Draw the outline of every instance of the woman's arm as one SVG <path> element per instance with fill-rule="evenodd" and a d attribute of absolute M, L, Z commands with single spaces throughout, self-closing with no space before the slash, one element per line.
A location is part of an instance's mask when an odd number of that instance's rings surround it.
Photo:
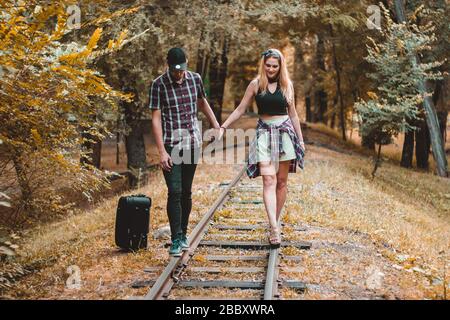
<path fill-rule="evenodd" d="M 218 129 L 220 126 L 208 102 L 205 98 L 198 99 L 198 102 L 197 102 L 199 110 L 203 112 L 207 118 L 213 128 Z"/>
<path fill-rule="evenodd" d="M 295 100 L 293 87 L 292 85 L 292 90 L 293 94 L 291 103 L 289 103 L 288 109 L 288 113 L 296 133 L 299 139 L 302 148 L 305 150 L 304 140 L 303 137 L 299 120 L 298 114 L 295 105 Z"/>

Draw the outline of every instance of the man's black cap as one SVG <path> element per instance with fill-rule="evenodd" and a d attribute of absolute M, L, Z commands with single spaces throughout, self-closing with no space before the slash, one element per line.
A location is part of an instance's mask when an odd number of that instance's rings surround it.
<path fill-rule="evenodd" d="M 167 61 L 170 70 L 187 70 L 187 60 L 186 55 L 183 49 L 179 48 L 175 47 L 177 48 L 171 48 L 168 52 L 167 57 Z"/>

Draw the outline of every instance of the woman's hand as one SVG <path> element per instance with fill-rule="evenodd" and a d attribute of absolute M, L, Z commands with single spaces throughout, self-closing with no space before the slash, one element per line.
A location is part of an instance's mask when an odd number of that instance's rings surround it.
<path fill-rule="evenodd" d="M 303 141 L 299 143 L 301 144 L 300 145 L 304 152 L 306 152 L 305 144 Z"/>
<path fill-rule="evenodd" d="M 218 136 L 217 138 L 219 142 L 221 139 L 222 139 L 225 132 L 225 128 L 224 127 L 220 127 L 219 130 Z"/>
<path fill-rule="evenodd" d="M 165 151 L 163 151 L 160 156 L 160 165 L 162 169 L 166 171 L 170 171 L 173 165 L 172 159 L 171 158 L 169 154 Z"/>

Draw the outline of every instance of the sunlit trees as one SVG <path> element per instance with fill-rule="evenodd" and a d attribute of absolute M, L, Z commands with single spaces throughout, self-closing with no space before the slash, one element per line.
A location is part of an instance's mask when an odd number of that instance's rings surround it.
<path fill-rule="evenodd" d="M 89 67 L 88 62 L 98 55 L 119 49 L 123 38 L 110 42 L 108 48 L 101 50 L 96 47 L 102 33 L 101 27 L 95 30 L 87 44 L 60 42 L 61 38 L 69 31 L 66 24 L 67 16 L 65 9 L 67 1 L 58 1 L 46 6 L 14 6 L 15 2 L 10 1 L 10 6 L 6 6 L 2 9 L 0 19 L 0 65 L 2 69 L 2 77 L 0 83 L 0 139 L 4 142 L 1 146 L 1 176 L 8 181 L 2 187 L 4 192 L 6 188 L 9 194 L 14 195 L 15 213 L 24 213 L 28 217 L 42 213 L 58 212 L 69 207 L 70 203 L 64 202 L 60 191 L 66 188 L 89 197 L 91 192 L 107 185 L 104 174 L 88 163 L 80 164 L 79 157 L 89 157 L 80 150 L 85 138 L 80 133 L 80 128 L 88 128 L 90 136 L 102 138 L 106 131 L 106 127 L 101 115 L 108 112 L 115 112 L 117 101 L 129 99 L 130 97 L 112 89 L 97 71 Z"/>

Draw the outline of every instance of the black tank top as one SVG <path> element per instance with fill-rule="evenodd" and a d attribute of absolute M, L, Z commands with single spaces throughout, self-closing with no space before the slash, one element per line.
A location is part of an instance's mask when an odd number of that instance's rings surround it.
<path fill-rule="evenodd" d="M 279 83 L 277 83 L 277 87 L 274 93 L 272 93 L 267 89 L 265 94 L 262 94 L 258 88 L 258 94 L 254 97 L 258 108 L 258 115 L 264 114 L 271 115 L 288 115 L 287 110 L 288 104 L 280 88 Z"/>

